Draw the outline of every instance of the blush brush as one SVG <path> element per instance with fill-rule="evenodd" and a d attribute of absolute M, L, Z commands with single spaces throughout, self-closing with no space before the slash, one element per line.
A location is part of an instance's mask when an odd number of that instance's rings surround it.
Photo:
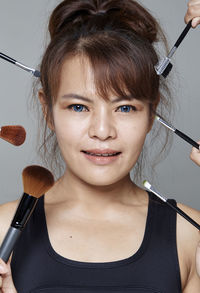
<path fill-rule="evenodd" d="M 25 65 L 10 57 L 0 52 L 0 58 L 1 58 L 13 64 L 26 71 L 33 74 L 33 76 L 37 77 L 38 78 L 40 77 L 40 73 L 39 71 L 29 67 Z"/>
<path fill-rule="evenodd" d="M 53 176 L 50 171 L 43 167 L 35 165 L 29 166 L 24 169 L 22 173 L 24 192 L 18 206 L 12 221 L 9 229 L 6 235 L 0 248 L 0 258 L 5 262 L 7 262 L 12 252 L 17 241 L 20 236 L 32 213 L 37 203 L 38 199 L 48 191 L 54 184 L 54 180 Z"/>
<path fill-rule="evenodd" d="M 8 126 L 2 126 L 0 129 L 0 138 L 16 146 L 19 146 L 23 144 L 26 138 L 26 133 L 25 129 L 21 126 L 17 125 L 12 125 Z"/>

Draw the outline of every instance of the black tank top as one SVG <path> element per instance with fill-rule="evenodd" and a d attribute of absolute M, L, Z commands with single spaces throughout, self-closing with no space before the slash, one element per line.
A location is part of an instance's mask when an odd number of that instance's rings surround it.
<path fill-rule="evenodd" d="M 95 263 L 81 262 L 67 259 L 57 254 L 53 249 L 49 241 L 44 209 L 44 197 L 40 198 L 35 210 L 30 219 L 18 242 L 13 254 L 11 266 L 13 275 L 13 279 L 18 293 L 90 293 L 94 292 L 103 293 L 113 292 L 122 293 L 181 293 L 181 284 L 176 243 L 176 213 L 165 204 L 156 199 L 153 194 L 149 194 L 149 201 L 148 212 L 144 237 L 140 247 L 136 253 L 130 257 L 122 260 L 102 263 Z"/>

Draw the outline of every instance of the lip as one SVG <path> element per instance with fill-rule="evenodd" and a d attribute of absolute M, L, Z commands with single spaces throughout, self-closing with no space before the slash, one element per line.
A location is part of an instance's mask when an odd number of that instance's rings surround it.
<path fill-rule="evenodd" d="M 86 159 L 87 159 L 91 162 L 97 165 L 106 165 L 111 163 L 119 159 L 121 152 L 117 151 L 118 150 L 106 149 L 92 149 L 88 150 L 83 150 L 82 152 Z M 107 154 L 110 156 L 101 156 L 99 155 L 104 155 L 102 154 Z"/>
<path fill-rule="evenodd" d="M 96 154 L 114 154 L 119 153 L 121 152 L 117 150 L 107 149 L 91 149 L 87 150 L 83 150 L 82 152 L 84 152 Z"/>

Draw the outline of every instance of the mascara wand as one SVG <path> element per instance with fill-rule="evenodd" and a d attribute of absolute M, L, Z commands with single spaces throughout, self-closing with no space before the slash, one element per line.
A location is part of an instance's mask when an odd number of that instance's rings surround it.
<path fill-rule="evenodd" d="M 155 68 L 157 75 L 161 75 L 165 78 L 166 78 L 172 69 L 173 66 L 171 62 L 171 59 L 174 54 L 179 46 L 182 42 L 185 37 L 189 31 L 192 25 L 192 20 L 190 20 L 181 34 L 173 47 L 170 51 L 169 54 L 155 65 Z"/>
<path fill-rule="evenodd" d="M 50 171 L 41 166 L 33 165 L 34 166 L 29 166 L 24 169 L 22 173 L 24 192 L 20 201 L 9 229 L 6 235 L 0 248 L 0 258 L 5 262 L 7 262 L 11 254 L 18 239 L 21 234 L 33 211 L 37 203 L 38 199 L 48 191 L 54 184 L 54 180 L 53 176 Z"/>
<path fill-rule="evenodd" d="M 23 144 L 26 138 L 26 133 L 25 129 L 21 126 L 17 125 L 13 125 L 8 126 L 2 126 L 0 129 L 0 138 L 16 146 L 19 146 Z"/>
<path fill-rule="evenodd" d="M 26 71 L 33 74 L 34 76 L 38 78 L 40 77 L 40 73 L 39 71 L 32 68 L 28 67 L 25 65 L 10 57 L 0 52 L 0 58 L 1 58 L 13 64 Z"/>

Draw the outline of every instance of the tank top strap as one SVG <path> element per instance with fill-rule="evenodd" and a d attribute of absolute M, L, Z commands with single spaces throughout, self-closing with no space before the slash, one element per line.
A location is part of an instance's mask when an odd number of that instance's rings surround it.
<path fill-rule="evenodd" d="M 178 287 L 181 293 L 181 282 L 179 262 L 178 258 L 176 229 L 177 223 L 177 215 L 175 211 L 171 208 L 164 202 L 158 198 L 152 193 L 149 193 L 149 198 L 152 211 L 154 215 L 152 219 L 153 220 L 151 224 L 152 228 L 151 242 L 149 251 L 153 254 L 154 247 L 156 248 L 155 255 L 156 255 L 156 259 L 162 263 L 166 261 L 168 267 L 172 269 L 172 271 L 168 273 L 171 274 L 173 270 L 173 272 L 176 277 Z M 177 204 L 174 199 L 169 199 L 170 203 L 176 206 Z M 163 258 L 164 255 L 165 261 Z M 162 257 L 162 261 L 161 260 Z"/>

